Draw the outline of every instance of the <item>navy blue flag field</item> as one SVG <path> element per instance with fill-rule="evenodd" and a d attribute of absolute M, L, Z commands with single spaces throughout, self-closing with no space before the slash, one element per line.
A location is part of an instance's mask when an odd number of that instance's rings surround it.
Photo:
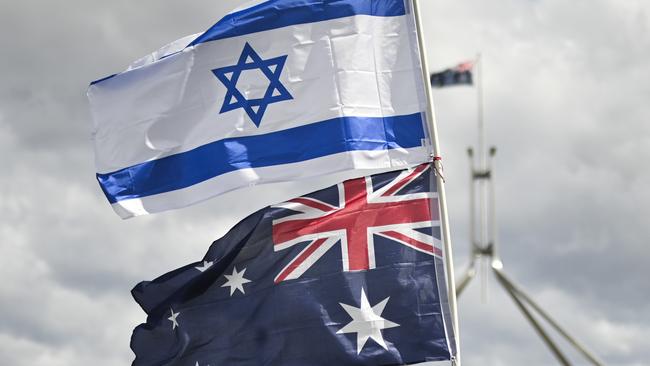
<path fill-rule="evenodd" d="M 475 63 L 468 61 L 459 64 L 456 66 L 430 75 L 430 82 L 433 87 L 444 87 L 458 85 L 472 85 L 473 81 L 472 70 Z"/>
<path fill-rule="evenodd" d="M 435 178 L 428 163 L 411 169 L 355 179 L 256 212 L 239 223 L 223 237 L 213 243 L 203 259 L 164 275 L 152 281 L 139 283 L 132 291 L 133 296 L 148 315 L 147 322 L 134 330 L 130 345 L 136 356 L 133 366 L 169 365 L 187 366 L 228 365 L 273 365 L 294 366 L 317 365 L 400 365 L 451 359 L 454 350 L 440 240 L 439 209 Z"/>

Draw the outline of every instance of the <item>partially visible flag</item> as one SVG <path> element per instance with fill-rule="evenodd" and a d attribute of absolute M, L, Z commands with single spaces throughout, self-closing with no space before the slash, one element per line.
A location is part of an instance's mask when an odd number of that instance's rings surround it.
<path fill-rule="evenodd" d="M 462 63 L 461 63 L 456 66 L 437 73 L 432 73 L 430 77 L 430 82 L 433 87 L 444 87 L 458 85 L 473 85 L 472 70 L 474 66 L 474 61 L 467 61 Z"/>
<path fill-rule="evenodd" d="M 133 296 L 148 315 L 147 322 L 134 329 L 131 346 L 136 356 L 133 366 L 275 365 L 290 366 L 403 365 L 429 361 L 450 360 L 454 352 L 440 239 L 439 208 L 435 177 L 426 163 L 412 169 L 349 180 L 329 188 L 264 209 L 243 220 L 222 238 L 214 242 L 202 261 L 185 266 L 149 282 L 142 282 L 133 289 Z"/>
<path fill-rule="evenodd" d="M 186 206 L 232 190 L 266 183 L 288 181 L 345 171 L 361 173 L 359 169 L 401 169 L 428 161 L 430 152 L 424 114 L 426 103 L 412 13 L 407 0 L 343 0 L 333 1 L 271 0 L 227 15 L 203 34 L 179 40 L 136 62 L 126 71 L 92 83 L 88 91 L 94 123 L 93 136 L 96 155 L 97 179 L 107 198 L 117 213 L 124 218 Z"/>

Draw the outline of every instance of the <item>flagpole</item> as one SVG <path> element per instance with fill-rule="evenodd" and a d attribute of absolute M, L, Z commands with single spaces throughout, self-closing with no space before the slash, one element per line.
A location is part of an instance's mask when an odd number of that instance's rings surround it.
<path fill-rule="evenodd" d="M 436 176 L 440 208 L 442 241 L 444 248 L 444 256 L 448 285 L 447 283 L 448 297 L 452 315 L 452 325 L 454 333 L 456 353 L 456 358 L 451 360 L 455 365 L 461 366 L 460 349 L 460 339 L 458 314 L 456 294 L 456 287 L 454 273 L 452 248 L 451 243 L 444 183 L 444 180 L 440 172 L 442 172 L 441 155 L 432 95 L 429 79 L 430 73 L 428 67 L 427 54 L 424 40 L 419 0 L 412 0 L 419 49 L 422 74 L 422 79 L 426 97 L 427 105 L 426 113 L 430 136 L 433 147 L 434 160 L 433 163 L 437 173 Z"/>

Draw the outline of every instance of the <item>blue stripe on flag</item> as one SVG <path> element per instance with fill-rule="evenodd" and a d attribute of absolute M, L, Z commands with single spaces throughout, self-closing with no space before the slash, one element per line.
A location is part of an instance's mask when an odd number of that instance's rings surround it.
<path fill-rule="evenodd" d="M 358 15 L 380 16 L 385 17 L 406 15 L 404 0 L 270 0 L 256 6 L 234 13 L 228 14 L 217 23 L 191 43 L 188 47 L 211 41 L 244 35 L 293 25 L 317 22 Z"/>
<path fill-rule="evenodd" d="M 186 47 L 189 47 L 207 42 L 239 36 L 293 25 L 317 22 L 358 15 L 365 15 L 386 17 L 406 15 L 404 0 L 271 0 L 225 16 Z M 90 86 L 112 78 L 119 74 L 115 74 L 93 81 Z M 161 58 L 169 57 L 179 52 Z"/>
<path fill-rule="evenodd" d="M 348 151 L 375 151 L 417 147 L 422 145 L 422 140 L 425 136 L 422 115 L 417 113 L 411 115 L 388 117 L 342 117 L 266 134 L 223 139 L 196 148 L 192 150 L 136 165 L 107 174 L 97 174 L 97 179 L 111 204 L 128 199 L 144 197 L 185 188 L 232 171 L 248 168 L 255 168 L 294 163 Z"/>

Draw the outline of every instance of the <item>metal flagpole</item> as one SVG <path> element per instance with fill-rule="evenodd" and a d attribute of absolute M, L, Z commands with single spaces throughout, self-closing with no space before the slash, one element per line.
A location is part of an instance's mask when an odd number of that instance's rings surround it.
<path fill-rule="evenodd" d="M 484 104 L 483 81 L 483 71 L 482 54 L 478 53 L 476 58 L 477 92 L 477 99 L 478 111 L 477 111 L 479 134 L 478 139 L 479 169 L 483 170 L 486 169 L 486 165 L 485 142 L 484 113 Z"/>
<path fill-rule="evenodd" d="M 478 134 L 477 138 L 478 146 L 478 169 L 473 169 L 473 174 L 474 182 L 478 183 L 479 225 L 477 244 L 482 247 L 485 243 L 486 233 L 485 217 L 486 209 L 485 190 L 484 179 L 476 179 L 476 172 L 482 172 L 486 171 L 485 139 L 484 117 L 483 110 L 483 99 L 482 70 L 481 53 L 478 53 L 476 59 L 475 65 L 477 89 L 477 110 Z"/>
<path fill-rule="evenodd" d="M 414 14 L 416 27 L 422 73 L 422 79 L 426 97 L 427 104 L 427 108 L 426 112 L 431 141 L 433 147 L 434 159 L 433 163 L 436 170 L 436 177 L 440 208 L 442 241 L 444 248 L 444 256 L 448 285 L 448 297 L 452 315 L 452 324 L 455 340 L 456 358 L 451 361 L 457 366 L 461 366 L 460 349 L 460 339 L 457 302 L 456 295 L 456 287 L 454 273 L 452 248 L 451 243 L 445 191 L 444 180 L 440 173 L 442 172 L 441 155 L 432 95 L 429 78 L 430 73 L 428 68 L 427 53 L 424 40 L 419 0 L 412 0 Z"/>
<path fill-rule="evenodd" d="M 470 243 L 470 252 L 472 257 L 471 262 L 472 266 L 474 266 L 475 258 L 475 248 L 478 242 L 476 235 L 476 214 L 475 216 L 476 208 L 476 195 L 474 173 L 476 170 L 474 161 L 474 154 L 473 150 L 470 146 L 467 150 L 469 161 L 470 174 L 469 175 L 469 191 L 470 227 L 469 237 Z"/>
<path fill-rule="evenodd" d="M 496 267 L 493 269 L 499 279 L 506 284 L 513 294 L 528 304 L 547 322 L 579 352 L 595 366 L 602 366 L 603 362 L 599 360 L 596 356 L 589 351 L 565 330 L 547 313 L 510 279 L 505 274 L 500 268 Z"/>
<path fill-rule="evenodd" d="M 463 291 L 470 282 L 476 275 L 476 266 L 477 252 L 476 248 L 478 240 L 477 241 L 475 226 L 476 228 L 475 190 L 475 180 L 473 176 L 475 170 L 473 153 L 473 149 L 471 147 L 467 149 L 469 160 L 470 173 L 469 176 L 469 201 L 470 223 L 469 233 L 470 249 L 470 262 L 465 271 L 456 288 L 456 293 L 459 297 Z"/>
<path fill-rule="evenodd" d="M 545 321 L 566 340 L 594 366 L 603 366 L 602 362 L 569 334 L 536 303 L 506 276 L 497 250 L 496 205 L 493 165 L 496 148 L 492 147 L 487 151 L 485 141 L 484 111 L 483 70 L 482 56 L 479 52 L 475 65 L 476 69 L 477 98 L 478 110 L 478 155 L 474 157 L 474 151 L 471 147 L 467 149 L 470 166 L 470 234 L 471 253 L 470 262 L 455 291 L 459 296 L 478 272 L 482 275 L 481 279 L 482 285 L 481 291 L 484 302 L 486 297 L 488 271 L 491 267 L 497 279 L 497 282 L 512 299 L 523 315 L 554 355 L 560 364 L 567 366 L 571 364 L 566 356 L 540 323 L 541 320 Z M 537 314 L 541 319 L 536 318 L 533 312 Z"/>
<path fill-rule="evenodd" d="M 505 279 L 500 270 L 494 269 L 497 278 L 505 290 L 510 296 L 520 310 L 552 352 L 560 364 L 564 366 L 571 366 L 565 355 L 560 350 L 540 324 L 522 302 L 518 297 L 516 291 L 506 279 Z"/>

